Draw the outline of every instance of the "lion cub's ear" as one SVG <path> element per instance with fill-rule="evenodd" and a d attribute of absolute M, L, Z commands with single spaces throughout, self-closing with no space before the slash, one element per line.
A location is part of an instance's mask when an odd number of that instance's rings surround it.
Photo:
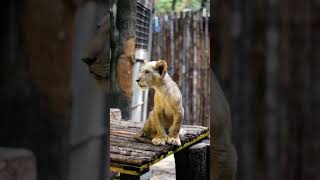
<path fill-rule="evenodd" d="M 155 70 L 159 72 L 159 73 L 162 77 L 166 74 L 167 70 L 167 65 L 166 61 L 162 60 L 158 60 L 156 63 Z"/>

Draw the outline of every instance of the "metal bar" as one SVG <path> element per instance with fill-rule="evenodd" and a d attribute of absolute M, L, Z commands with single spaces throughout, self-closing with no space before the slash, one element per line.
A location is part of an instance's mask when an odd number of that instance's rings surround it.
<path fill-rule="evenodd" d="M 136 24 L 136 26 L 137 26 L 144 29 L 149 30 L 148 27 L 140 25 L 141 24 Z"/>
<path fill-rule="evenodd" d="M 146 26 L 149 26 L 149 22 L 144 20 L 140 19 L 137 18 L 138 21 L 142 21 L 141 22 L 146 24 Z"/>

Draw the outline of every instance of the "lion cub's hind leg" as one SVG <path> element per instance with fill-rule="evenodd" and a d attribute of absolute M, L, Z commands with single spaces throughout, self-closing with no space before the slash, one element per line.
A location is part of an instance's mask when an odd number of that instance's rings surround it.
<path fill-rule="evenodd" d="M 151 143 L 151 139 L 147 137 L 144 135 L 144 131 L 142 129 L 140 132 L 135 135 L 134 134 L 134 139 L 139 142 L 146 143 Z"/>
<path fill-rule="evenodd" d="M 148 143 L 152 143 L 152 141 L 151 141 L 156 135 L 156 130 L 153 123 L 152 116 L 153 112 L 151 111 L 147 120 L 144 125 L 143 129 L 134 136 L 134 139 L 138 141 L 139 142 Z"/>

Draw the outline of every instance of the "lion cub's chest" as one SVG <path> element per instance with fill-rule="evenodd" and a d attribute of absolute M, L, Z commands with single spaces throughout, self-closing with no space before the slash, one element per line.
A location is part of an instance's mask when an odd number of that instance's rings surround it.
<path fill-rule="evenodd" d="M 165 118 L 170 118 L 168 119 L 173 118 L 174 114 L 175 114 L 173 108 L 169 106 L 165 106 L 167 107 L 163 107 L 162 110 L 163 114 Z"/>
<path fill-rule="evenodd" d="M 162 123 L 166 126 L 167 124 L 168 126 L 172 123 L 174 116 L 175 113 L 174 108 L 172 102 L 169 101 L 171 100 L 167 98 L 169 97 L 159 96 L 161 95 L 156 95 L 155 101 L 157 101 L 157 109 L 158 113 L 162 113 L 161 114 L 164 119 L 162 119 Z"/>
<path fill-rule="evenodd" d="M 175 108 L 171 106 L 173 105 L 169 103 L 171 102 L 163 101 L 162 106 L 160 106 L 160 111 L 162 114 L 162 118 L 163 116 L 162 122 L 165 127 L 169 127 L 172 124 L 175 112 L 174 109 Z"/>
<path fill-rule="evenodd" d="M 174 114 L 173 110 L 167 107 L 168 108 L 162 108 L 160 113 L 162 113 L 162 117 L 163 117 L 161 120 L 162 125 L 166 128 L 168 128 L 172 125 L 174 118 Z"/>

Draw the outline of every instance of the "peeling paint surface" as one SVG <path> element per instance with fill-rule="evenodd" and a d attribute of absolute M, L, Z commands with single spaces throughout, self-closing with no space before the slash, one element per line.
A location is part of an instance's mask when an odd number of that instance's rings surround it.
<path fill-rule="evenodd" d="M 124 92 L 127 97 L 131 97 L 132 95 L 132 74 L 135 61 L 135 55 L 134 57 L 135 49 L 135 40 L 134 38 L 130 38 L 129 40 L 124 43 L 123 52 L 120 56 L 118 60 L 117 69 L 117 79 L 118 79 L 121 90 Z"/>

